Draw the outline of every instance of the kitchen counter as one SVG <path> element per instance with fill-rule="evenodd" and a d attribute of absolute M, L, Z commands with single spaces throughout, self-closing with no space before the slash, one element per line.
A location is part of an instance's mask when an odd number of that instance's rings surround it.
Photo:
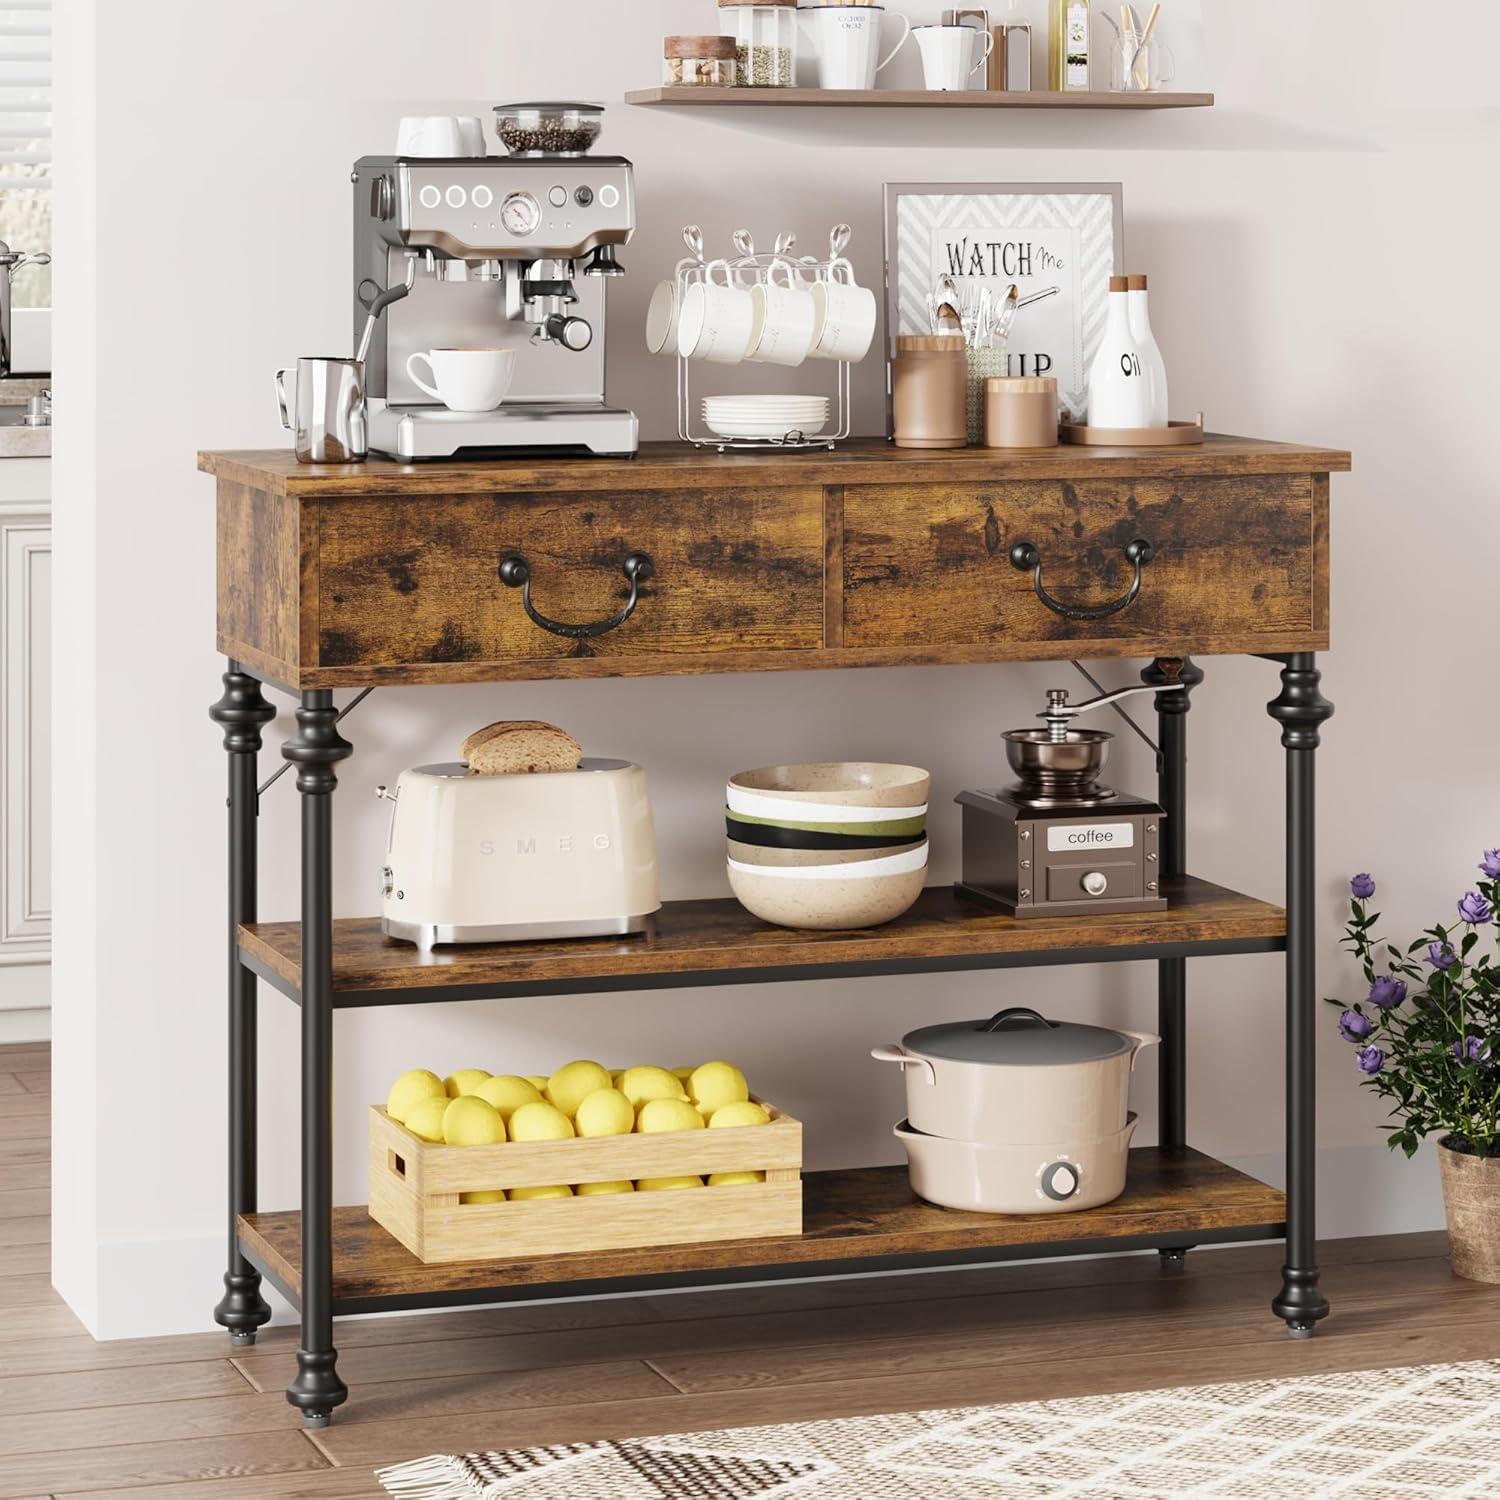
<path fill-rule="evenodd" d="M 47 375 L 35 376 L 17 376 L 0 379 L 0 458 L 50 458 L 52 451 L 52 426 L 33 427 L 25 425 L 21 420 L 30 398 L 51 388 L 51 377 Z"/>

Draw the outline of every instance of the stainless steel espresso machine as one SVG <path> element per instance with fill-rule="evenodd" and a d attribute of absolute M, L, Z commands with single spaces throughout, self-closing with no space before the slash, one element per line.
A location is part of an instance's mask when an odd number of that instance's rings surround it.
<path fill-rule="evenodd" d="M 362 157 L 354 167 L 354 323 L 358 338 L 380 293 L 410 281 L 410 292 L 384 306 L 368 351 L 366 370 L 370 450 L 403 461 L 531 451 L 631 455 L 639 447 L 636 415 L 605 403 L 605 305 L 608 280 L 623 273 L 615 254 L 634 232 L 635 212 L 632 163 L 618 156 L 525 154 L 502 157 Z M 452 411 L 419 389 L 406 370 L 410 354 L 431 349 L 515 347 L 514 381 L 500 409 L 480 413 Z"/>

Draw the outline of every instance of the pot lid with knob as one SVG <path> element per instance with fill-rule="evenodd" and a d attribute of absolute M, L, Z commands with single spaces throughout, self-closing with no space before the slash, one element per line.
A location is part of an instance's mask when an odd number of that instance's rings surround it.
<path fill-rule="evenodd" d="M 1000 1066 L 1047 1067 L 1105 1060 L 1133 1052 L 1139 1044 L 1133 1037 L 1106 1027 L 1050 1020 L 1028 1007 L 1009 1007 L 986 1019 L 927 1026 L 907 1034 L 901 1042 L 906 1051 L 939 1060 Z"/>

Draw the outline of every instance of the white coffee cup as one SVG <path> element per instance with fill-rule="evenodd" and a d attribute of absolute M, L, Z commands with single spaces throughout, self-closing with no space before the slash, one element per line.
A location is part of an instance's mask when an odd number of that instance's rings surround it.
<path fill-rule="evenodd" d="M 405 157 L 453 158 L 483 156 L 485 152 L 482 124 L 477 117 L 448 116 L 410 116 L 401 118 L 398 133 L 397 155 Z"/>
<path fill-rule="evenodd" d="M 818 87 L 825 89 L 869 90 L 875 88 L 877 74 L 891 62 L 904 45 L 912 29 L 907 17 L 896 15 L 903 28 L 900 39 L 884 58 L 880 59 L 880 31 L 884 8 L 877 5 L 823 5 L 805 7 L 798 12 L 816 54 Z"/>
<path fill-rule="evenodd" d="M 814 307 L 814 324 L 809 358 L 858 362 L 867 354 L 874 337 L 877 315 L 877 301 L 872 290 L 853 283 L 852 278 L 847 281 L 834 280 L 819 282 L 812 287 L 810 294 Z"/>
<path fill-rule="evenodd" d="M 682 296 L 678 317 L 678 351 L 682 356 L 732 365 L 743 360 L 750 345 L 754 310 L 750 289 L 735 285 L 727 261 L 710 262 L 705 268 L 703 281 L 689 284 Z M 715 271 L 722 271 L 724 279 L 722 285 L 712 279 Z"/>
<path fill-rule="evenodd" d="M 407 359 L 406 370 L 409 377 L 420 389 L 452 410 L 462 412 L 486 412 L 495 410 L 502 404 L 512 381 L 516 355 L 511 348 L 445 348 L 414 352 Z M 415 367 L 419 361 L 426 362 L 433 383 L 422 380 Z"/>
<path fill-rule="evenodd" d="M 994 39 L 990 32 L 965 25 L 934 25 L 915 26 L 910 33 L 916 39 L 922 59 L 925 89 L 937 91 L 962 91 L 968 88 L 970 77 L 984 65 L 993 49 Z M 983 49 L 976 60 L 974 54 L 976 42 L 983 42 Z"/>
<path fill-rule="evenodd" d="M 648 351 L 653 354 L 661 353 L 676 343 L 680 309 L 675 281 L 664 279 L 658 283 L 649 302 L 645 328 L 645 338 Z"/>
<path fill-rule="evenodd" d="M 766 279 L 752 287 L 753 321 L 747 358 L 754 362 L 791 367 L 801 365 L 807 357 L 812 344 L 815 310 L 811 291 L 800 285 L 792 267 L 787 262 L 777 262 L 768 269 Z M 783 285 L 776 282 L 778 272 L 786 277 Z"/>

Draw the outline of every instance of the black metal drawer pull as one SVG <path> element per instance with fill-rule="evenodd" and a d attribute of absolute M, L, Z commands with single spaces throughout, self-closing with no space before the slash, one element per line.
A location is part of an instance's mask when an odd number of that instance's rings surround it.
<path fill-rule="evenodd" d="M 1134 576 L 1128 589 L 1121 597 L 1108 603 L 1092 607 L 1068 605 L 1052 597 L 1045 589 L 1042 582 L 1042 558 L 1039 549 L 1030 541 L 1017 542 L 1009 551 L 1011 565 L 1019 571 L 1033 573 L 1033 583 L 1036 595 L 1045 606 L 1059 615 L 1074 621 L 1087 621 L 1103 619 L 1122 611 L 1134 601 L 1141 587 L 1143 567 L 1154 559 L 1154 549 L 1146 539 L 1136 538 L 1125 547 L 1124 555 L 1134 568 Z"/>
<path fill-rule="evenodd" d="M 622 570 L 629 585 L 629 593 L 626 603 L 618 613 L 601 621 L 584 624 L 570 624 L 553 620 L 541 614 L 534 606 L 531 599 L 531 571 L 529 561 L 522 554 L 510 554 L 503 558 L 498 567 L 499 579 L 508 587 L 521 589 L 523 607 L 532 621 L 545 630 L 571 639 L 582 639 L 600 636 L 620 626 L 633 614 L 640 597 L 640 585 L 654 575 L 654 566 L 649 556 L 641 552 L 632 552 L 624 559 Z"/>

